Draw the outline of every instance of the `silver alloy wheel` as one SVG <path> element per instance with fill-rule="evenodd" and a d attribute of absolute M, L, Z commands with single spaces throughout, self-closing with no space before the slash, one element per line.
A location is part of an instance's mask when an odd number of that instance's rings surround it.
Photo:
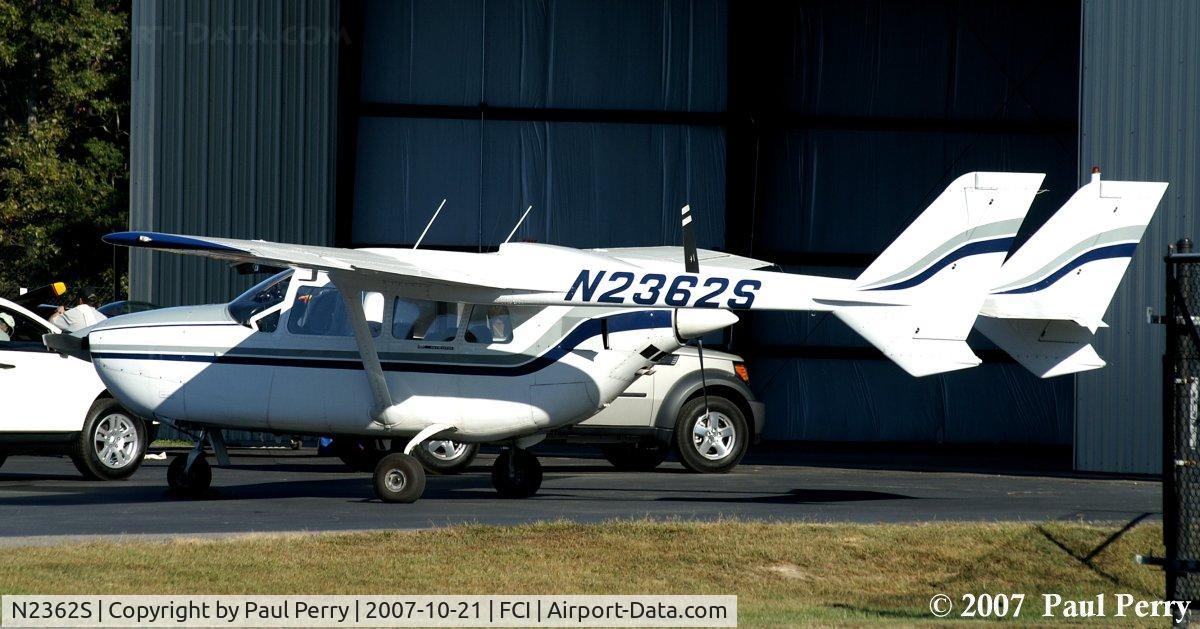
<path fill-rule="evenodd" d="M 467 444 L 450 440 L 431 440 L 425 442 L 422 447 L 430 454 L 436 458 L 443 461 L 453 461 L 461 457 L 467 448 Z"/>
<path fill-rule="evenodd" d="M 110 413 L 97 422 L 93 437 L 94 448 L 98 459 L 103 465 L 111 469 L 122 469 L 133 463 L 140 448 L 140 438 L 134 422 L 131 418 L 122 413 Z"/>
<path fill-rule="evenodd" d="M 710 461 L 717 461 L 723 459 L 733 452 L 736 444 L 736 433 L 732 420 L 722 412 L 710 411 L 707 416 L 702 415 L 697 421 L 693 429 L 693 444 L 699 454 Z"/>
<path fill-rule="evenodd" d="M 402 491 L 407 484 L 407 477 L 400 469 L 392 469 L 387 472 L 384 477 L 384 482 L 389 491 L 398 492 Z"/>

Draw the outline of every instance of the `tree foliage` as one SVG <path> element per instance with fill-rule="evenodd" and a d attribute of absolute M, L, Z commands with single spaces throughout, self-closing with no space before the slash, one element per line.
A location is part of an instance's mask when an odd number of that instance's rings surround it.
<path fill-rule="evenodd" d="M 111 298 L 114 276 L 112 248 L 100 242 L 100 236 L 127 224 L 128 198 L 128 134 L 130 55 L 129 0 L 0 0 L 0 295 L 13 295 L 19 286 L 36 286 L 61 279 L 73 287 L 94 287 L 103 299 Z"/>

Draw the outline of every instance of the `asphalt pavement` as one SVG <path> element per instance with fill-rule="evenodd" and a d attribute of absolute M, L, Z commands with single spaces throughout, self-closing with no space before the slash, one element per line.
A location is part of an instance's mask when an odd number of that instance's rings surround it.
<path fill-rule="evenodd" d="M 799 457 L 779 452 L 752 455 L 734 472 L 722 475 L 693 475 L 672 461 L 649 473 L 618 472 L 586 449 L 567 450 L 564 456 L 542 456 L 546 476 L 539 495 L 523 500 L 499 499 L 490 485 L 489 467 L 494 457 L 485 453 L 462 475 L 429 478 L 423 499 L 411 505 L 385 504 L 375 499 L 368 474 L 350 472 L 335 459 L 316 456 L 313 450 L 234 450 L 231 468 L 213 469 L 213 489 L 199 499 L 176 499 L 166 493 L 166 460 L 148 460 L 130 480 L 115 482 L 84 482 L 66 458 L 13 456 L 0 469 L 0 546 L 85 536 L 160 535 L 427 528 L 460 523 L 512 524 L 544 520 L 601 521 L 617 518 L 708 520 L 723 518 L 817 522 L 1020 521 L 1077 520 L 1123 522 L 1160 516 L 1160 484 L 1153 480 L 1088 477 L 1058 470 L 1016 471 L 977 464 L 936 464 L 936 457 L 819 456 Z M 806 464 L 789 464 L 798 457 Z"/>

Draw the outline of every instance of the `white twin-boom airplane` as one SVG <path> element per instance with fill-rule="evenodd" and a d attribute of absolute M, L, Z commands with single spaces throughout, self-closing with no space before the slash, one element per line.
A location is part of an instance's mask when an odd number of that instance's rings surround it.
<path fill-rule="evenodd" d="M 227 304 L 157 310 L 113 318 L 73 335 L 46 335 L 51 349 L 91 360 L 109 391 L 134 413 L 200 433 L 196 449 L 170 463 L 169 486 L 180 492 L 204 491 L 212 479 L 204 454 L 206 444 L 227 464 L 220 428 L 391 439 L 404 446 L 381 460 L 374 473 L 375 493 L 386 502 L 413 502 L 422 494 L 426 476 L 411 451 L 428 438 L 507 444 L 492 470 L 493 483 L 503 496 L 531 496 L 541 487 L 541 464 L 526 450 L 556 428 L 582 421 L 602 410 L 660 358 L 687 342 L 735 323 L 737 310 L 830 311 L 914 377 L 973 367 L 981 362 L 965 341 L 974 326 L 1037 376 L 1048 377 L 1103 367 L 1090 341 L 1168 184 L 1100 180 L 1098 173 L 1014 253 L 1008 252 L 1045 175 L 975 171 L 957 178 L 857 279 L 844 279 L 772 272 L 770 263 L 695 247 L 689 207 L 682 208 L 684 246 L 581 250 L 545 244 L 505 243 L 494 254 L 412 249 L 344 249 L 144 232 L 112 233 L 108 243 L 287 268 Z M 717 425 L 699 421 L 697 430 L 718 430 Z"/>

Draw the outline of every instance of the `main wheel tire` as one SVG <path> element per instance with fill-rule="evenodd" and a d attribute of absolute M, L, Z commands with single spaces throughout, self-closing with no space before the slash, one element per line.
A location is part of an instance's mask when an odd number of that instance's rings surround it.
<path fill-rule="evenodd" d="M 211 468 L 204 456 L 199 456 L 188 471 L 187 466 L 188 454 L 181 454 L 174 457 L 168 467 L 167 474 L 168 486 L 173 492 L 186 496 L 195 496 L 203 493 L 211 486 L 212 474 Z"/>
<path fill-rule="evenodd" d="M 694 398 L 683 405 L 678 414 L 675 429 L 675 445 L 682 464 L 689 470 L 699 473 L 725 473 L 736 467 L 746 452 L 750 438 L 747 422 L 743 413 L 735 403 L 723 397 L 709 395 L 708 405 L 713 425 L 710 430 L 709 422 L 705 417 L 705 402 L 703 397 Z"/>
<path fill-rule="evenodd" d="M 537 457 L 522 449 L 508 448 L 502 452 L 493 465 L 491 474 L 493 485 L 501 497 L 510 498 L 526 498 L 535 495 L 540 488 L 543 477 L 543 471 Z"/>
<path fill-rule="evenodd" d="M 648 443 L 631 443 L 607 444 L 601 446 L 601 451 L 605 459 L 617 469 L 623 471 L 650 471 L 658 467 L 667 457 L 670 449 L 665 445 L 658 443 L 649 444 Z"/>
<path fill-rule="evenodd" d="M 449 475 L 458 474 L 472 463 L 478 454 L 479 444 L 470 444 L 449 440 L 428 440 L 414 448 L 413 453 L 428 473 L 442 475 Z"/>
<path fill-rule="evenodd" d="M 374 471 L 373 481 L 376 494 L 383 502 L 394 503 L 413 503 L 423 494 L 426 481 L 425 474 L 420 462 L 413 456 L 402 453 L 393 453 L 385 456 L 378 463 Z"/>
<path fill-rule="evenodd" d="M 143 459 L 148 443 L 146 425 L 140 418 L 123 408 L 114 398 L 102 398 L 93 403 L 71 453 L 71 458 L 76 467 L 85 477 L 95 480 L 115 480 L 127 478 L 137 470 Z"/>
<path fill-rule="evenodd" d="M 333 452 L 352 470 L 362 472 L 373 472 L 378 464 L 389 452 L 382 448 L 373 439 L 333 438 Z"/>

